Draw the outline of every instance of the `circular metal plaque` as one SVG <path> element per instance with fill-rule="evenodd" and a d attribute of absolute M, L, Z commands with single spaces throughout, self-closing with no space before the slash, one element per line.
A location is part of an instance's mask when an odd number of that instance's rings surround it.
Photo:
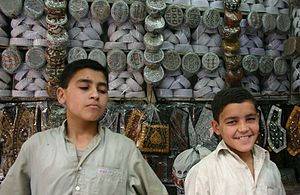
<path fill-rule="evenodd" d="M 144 57 L 146 65 L 147 64 L 157 64 L 161 62 L 164 58 L 164 53 L 162 49 L 158 49 L 160 50 L 154 52 L 150 51 L 147 48 L 144 52 Z"/>
<path fill-rule="evenodd" d="M 262 56 L 259 60 L 259 67 L 258 67 L 261 74 L 263 75 L 267 75 L 271 73 L 273 69 L 273 59 L 271 57 L 267 56 Z"/>
<path fill-rule="evenodd" d="M 94 18 L 101 23 L 105 22 L 109 17 L 110 15 L 110 6 L 107 0 L 94 0 L 91 5 L 91 13 L 93 18 Z"/>
<path fill-rule="evenodd" d="M 164 71 L 162 67 L 160 65 L 158 68 L 154 69 L 152 69 L 147 66 L 145 66 L 143 76 L 144 74 L 144 79 L 146 83 L 150 84 L 154 84 L 155 85 L 159 83 L 164 77 Z"/>
<path fill-rule="evenodd" d="M 150 14 L 148 15 L 154 16 L 158 16 L 162 15 L 164 11 L 166 8 L 166 2 L 163 0 L 146 0 L 146 4 L 147 12 Z"/>
<path fill-rule="evenodd" d="M 107 64 L 110 69 L 110 70 L 117 71 L 122 71 L 126 69 L 126 64 L 127 60 L 126 59 L 126 55 L 122 50 L 118 49 L 112 49 L 114 50 L 110 50 L 107 55 Z"/>
<path fill-rule="evenodd" d="M 247 55 L 243 58 L 242 63 L 242 65 L 245 71 L 249 72 L 247 73 L 252 73 L 258 70 L 258 66 L 259 66 L 258 62 L 258 58 L 256 56 L 252 55 Z"/>
<path fill-rule="evenodd" d="M 288 64 L 286 60 L 281 57 L 277 57 L 276 59 L 275 57 L 274 64 L 274 74 L 281 76 L 279 75 L 285 75 L 287 72 L 288 68 Z"/>
<path fill-rule="evenodd" d="M 256 12 L 250 12 L 247 18 L 248 25 L 251 27 L 255 29 L 258 29 L 262 27 L 262 18 L 260 14 Z"/>
<path fill-rule="evenodd" d="M 165 26 L 165 21 L 163 17 L 162 16 L 154 17 L 150 15 L 148 15 L 145 19 L 145 27 L 146 31 L 156 33 L 161 33 L 163 30 Z"/>
<path fill-rule="evenodd" d="M 147 15 L 146 8 L 146 7 L 145 3 L 144 3 L 140 1 L 135 1 L 131 4 L 130 9 L 130 18 L 133 23 L 142 23 L 145 19 Z"/>
<path fill-rule="evenodd" d="M 201 18 L 201 14 L 200 9 L 199 9 L 196 7 L 191 7 L 187 9 L 185 13 L 185 21 L 190 28 L 195 28 L 200 24 Z"/>
<path fill-rule="evenodd" d="M 178 27 L 182 24 L 184 16 L 182 9 L 177 5 L 173 4 L 175 5 L 169 5 L 165 11 L 164 17 L 166 22 L 169 26 L 169 27 L 173 28 L 177 28 Z"/>
<path fill-rule="evenodd" d="M 134 70 L 138 70 L 142 68 L 144 65 L 144 56 L 143 51 L 142 51 L 138 49 L 134 49 L 130 51 L 127 55 L 127 63 L 130 68 Z"/>
<path fill-rule="evenodd" d="M 181 65 L 181 58 L 178 52 L 174 50 L 170 50 L 165 53 L 165 56 L 162 62 L 163 67 L 167 70 L 171 71 L 175 71 L 179 69 Z"/>
<path fill-rule="evenodd" d="M 273 31 L 276 27 L 276 17 L 275 19 L 274 15 L 266 13 L 264 15 L 263 13 L 262 22 L 264 32 L 268 32 Z"/>
<path fill-rule="evenodd" d="M 203 23 L 206 27 L 210 29 L 214 29 L 218 27 L 220 23 L 221 19 L 220 17 L 220 13 L 215 9 L 209 9 L 205 10 L 205 11 L 203 15 Z"/>
<path fill-rule="evenodd" d="M 278 15 L 276 19 L 277 29 L 281 31 L 282 32 L 286 32 L 290 29 L 291 23 L 289 16 L 286 14 L 281 14 L 279 15 Z"/>
<path fill-rule="evenodd" d="M 44 4 L 43 0 L 25 0 L 24 3 L 24 13 L 25 15 L 30 17 L 34 19 L 37 19 L 42 16 L 44 9 Z"/>
<path fill-rule="evenodd" d="M 36 69 L 38 69 L 44 66 L 46 62 L 45 53 L 43 48 L 39 47 L 33 47 L 27 51 L 25 57 L 25 61 L 27 65 L 31 68 Z"/>
<path fill-rule="evenodd" d="M 70 0 L 68 6 L 69 13 L 78 21 L 82 18 L 86 16 L 88 14 L 89 8 L 88 2 L 85 0 Z"/>
<path fill-rule="evenodd" d="M 220 61 L 219 57 L 214 53 L 213 52 L 209 52 L 205 54 L 204 54 L 202 58 L 202 64 L 205 69 L 212 71 L 218 68 Z"/>
<path fill-rule="evenodd" d="M 111 10 L 111 15 L 114 20 L 117 24 L 122 24 L 122 23 L 126 22 L 129 17 L 129 8 L 127 4 L 123 1 L 118 1 L 114 3 L 113 4 Z"/>
<path fill-rule="evenodd" d="M 88 56 L 88 60 L 89 59 L 96 61 L 104 67 L 106 67 L 106 56 L 102 50 L 95 48 L 96 49 L 92 49 L 89 54 Z"/>
<path fill-rule="evenodd" d="M 201 61 L 199 57 L 196 53 L 190 52 L 186 54 L 185 54 L 182 59 L 182 68 L 185 72 L 193 74 L 197 73 L 201 67 Z"/>
<path fill-rule="evenodd" d="M 71 62 L 75 61 L 82 59 L 86 59 L 87 58 L 87 54 L 84 48 L 80 47 L 74 47 L 70 49 L 68 53 L 68 60 L 67 58 L 68 63 L 73 63 Z"/>
<path fill-rule="evenodd" d="M 159 50 L 161 47 L 163 43 L 164 39 L 163 40 L 163 35 L 161 34 L 156 34 L 147 32 L 144 36 L 144 42 L 145 46 L 148 50 L 155 51 Z"/>
<path fill-rule="evenodd" d="M 19 67 L 21 65 L 22 59 L 20 54 L 17 48 L 11 47 L 7 48 L 2 52 L 2 66 L 5 71 L 11 74 L 15 72 Z"/>

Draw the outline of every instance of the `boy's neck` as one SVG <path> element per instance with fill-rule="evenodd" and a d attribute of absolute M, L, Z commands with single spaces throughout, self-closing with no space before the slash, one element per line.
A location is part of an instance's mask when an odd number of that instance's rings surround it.
<path fill-rule="evenodd" d="M 67 121 L 67 136 L 70 140 L 76 147 L 78 150 L 82 150 L 86 148 L 86 147 L 95 136 L 98 132 L 98 122 L 93 122 Z"/>

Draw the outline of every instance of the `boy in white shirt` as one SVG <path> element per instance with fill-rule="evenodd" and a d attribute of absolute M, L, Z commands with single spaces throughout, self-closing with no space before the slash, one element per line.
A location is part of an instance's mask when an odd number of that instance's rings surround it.
<path fill-rule="evenodd" d="M 219 92 L 214 98 L 212 105 L 212 110 L 214 119 L 211 123 L 213 129 L 216 134 L 221 136 L 222 140 L 214 151 L 194 166 L 189 172 L 185 181 L 185 189 L 186 195 L 286 195 L 285 191 L 281 181 L 280 173 L 276 165 L 270 159 L 269 152 L 255 144 L 257 138 L 259 133 L 259 122 L 260 118 L 259 113 L 255 99 L 246 89 L 240 88 L 229 88 Z"/>

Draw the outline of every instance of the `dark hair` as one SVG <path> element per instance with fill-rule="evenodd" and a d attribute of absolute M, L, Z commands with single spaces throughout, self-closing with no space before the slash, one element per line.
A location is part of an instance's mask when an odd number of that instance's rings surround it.
<path fill-rule="evenodd" d="M 108 81 L 108 73 L 107 68 L 104 67 L 97 62 L 93 60 L 87 59 L 83 59 L 81 60 L 73 61 L 73 62 L 66 65 L 60 76 L 60 87 L 64 88 L 65 89 L 67 88 L 69 83 L 71 79 L 77 71 L 87 68 L 102 72 L 105 76 L 106 77 L 106 81 Z"/>
<path fill-rule="evenodd" d="M 214 120 L 219 121 L 219 116 L 220 114 L 223 110 L 226 105 L 233 103 L 241 103 L 247 101 L 251 101 L 254 105 L 256 109 L 256 111 L 258 111 L 258 107 L 257 103 L 255 99 L 250 92 L 245 89 L 241 87 L 232 87 L 234 88 L 230 88 L 224 89 L 217 93 L 214 98 L 211 105 L 212 109 L 213 115 Z"/>

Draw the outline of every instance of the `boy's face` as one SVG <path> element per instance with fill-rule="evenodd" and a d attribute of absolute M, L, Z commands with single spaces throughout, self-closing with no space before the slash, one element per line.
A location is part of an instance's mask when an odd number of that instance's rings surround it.
<path fill-rule="evenodd" d="M 67 89 L 58 88 L 57 92 L 57 96 L 59 103 L 66 105 L 67 109 L 67 116 L 68 120 L 76 120 L 87 121 L 91 122 L 96 121 L 100 118 L 105 111 L 108 102 L 107 83 L 105 76 L 102 72 L 93 70 L 93 69 L 86 68 L 78 71 L 74 74 L 69 83 Z"/>
<path fill-rule="evenodd" d="M 256 110 L 254 104 L 250 101 L 246 101 L 241 103 L 233 103 L 226 105 L 222 111 L 219 116 L 219 122 L 215 121 L 216 120 L 212 121 L 212 126 L 215 133 L 222 136 L 222 138 L 228 147 L 234 152 L 240 156 L 243 155 L 251 154 L 251 150 L 252 150 L 259 133 L 259 114 Z"/>

